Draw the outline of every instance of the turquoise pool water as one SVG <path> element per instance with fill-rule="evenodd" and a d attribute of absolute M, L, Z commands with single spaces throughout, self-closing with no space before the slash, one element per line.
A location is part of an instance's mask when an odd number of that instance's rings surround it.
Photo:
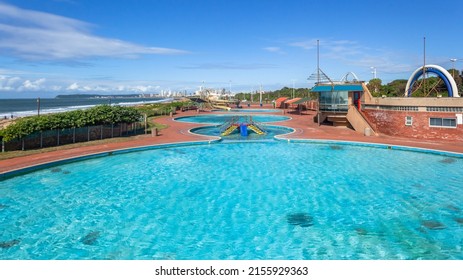
<path fill-rule="evenodd" d="M 193 116 L 181 117 L 174 119 L 177 121 L 183 122 L 187 122 L 213 124 L 222 124 L 228 121 L 233 117 L 236 116 L 241 118 L 241 120 L 247 120 L 250 115 L 255 122 L 266 123 L 285 121 L 291 119 L 285 116 L 271 115 L 253 115 L 245 114 L 241 115 L 225 114 L 209 114 L 207 115 L 197 115 Z"/>
<path fill-rule="evenodd" d="M 232 109 L 229 111 L 234 112 L 249 113 L 247 112 L 256 113 L 269 113 L 267 112 L 274 113 L 281 112 L 281 110 L 277 109 L 247 109 L 244 108 L 240 109 Z"/>
<path fill-rule="evenodd" d="M 293 129 L 287 127 L 267 125 L 260 125 L 259 127 L 266 133 L 262 135 L 257 134 L 250 129 L 248 129 L 248 136 L 242 136 L 239 131 L 239 129 L 237 129 L 230 134 L 226 136 L 221 136 L 223 128 L 219 126 L 208 126 L 191 129 L 192 134 L 193 133 L 210 136 L 214 136 L 221 137 L 222 141 L 254 141 L 269 140 L 274 139 L 275 135 L 280 135 L 287 134 L 293 132 Z"/>
<path fill-rule="evenodd" d="M 210 126 L 195 128 L 190 131 L 194 133 L 211 136 L 216 136 L 220 137 L 225 141 L 261 140 L 272 139 L 277 135 L 287 134 L 288 133 L 293 132 L 293 129 L 285 127 L 268 125 L 268 123 L 284 121 L 291 119 L 285 116 L 269 115 L 231 114 L 226 114 L 222 115 L 200 115 L 176 118 L 175 121 L 205 124 L 215 124 L 214 126 Z M 259 135 L 248 128 L 248 136 L 241 136 L 238 128 L 229 135 L 225 136 L 221 136 L 221 133 L 227 128 L 229 123 L 233 118 L 235 123 L 243 123 L 256 122 L 256 125 L 266 133 L 263 135 Z"/>
<path fill-rule="evenodd" d="M 333 144 L 293 143 L 270 141 L 260 142 L 182 146 L 134 152 L 90 159 L 48 168 L 0 181 L 0 259 L 321 259 L 463 259 L 463 158 L 381 148 Z"/>

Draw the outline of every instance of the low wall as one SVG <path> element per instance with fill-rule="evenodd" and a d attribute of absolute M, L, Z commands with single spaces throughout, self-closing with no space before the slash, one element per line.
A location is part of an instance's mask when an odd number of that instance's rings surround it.
<path fill-rule="evenodd" d="M 349 109 L 346 117 L 349 122 L 356 131 L 362 133 L 366 133 L 366 129 L 370 129 L 371 133 L 376 134 L 376 131 L 372 128 L 368 122 L 357 109 L 355 106 L 349 106 Z"/>
<path fill-rule="evenodd" d="M 463 125 L 457 124 L 457 128 L 437 127 L 430 127 L 429 122 L 429 118 L 456 118 L 456 113 L 447 112 L 429 112 L 407 111 L 376 110 L 372 109 L 367 109 L 362 111 L 369 122 L 375 124 L 376 132 L 388 135 L 421 139 L 451 140 L 452 141 L 463 141 Z M 405 125 L 405 120 L 407 116 L 414 118 L 411 126 Z"/>
<path fill-rule="evenodd" d="M 422 97 L 417 98 L 407 97 L 389 97 L 385 98 L 377 97 L 372 97 L 371 99 L 365 102 L 365 104 L 372 105 L 395 106 L 414 106 L 425 107 L 429 106 L 448 107 L 463 107 L 463 98 L 441 97 L 443 98 L 431 97 L 426 98 Z"/>

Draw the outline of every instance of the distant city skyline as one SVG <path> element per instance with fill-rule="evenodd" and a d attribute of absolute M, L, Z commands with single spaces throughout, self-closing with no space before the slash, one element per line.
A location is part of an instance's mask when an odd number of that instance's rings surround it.
<path fill-rule="evenodd" d="M 463 39 L 461 35 L 461 14 L 463 2 L 455 0 L 423 5 L 422 1 L 361 1 L 247 0 L 228 1 L 224 0 L 141 0 L 135 1 L 79 0 L 0 0 L 0 98 L 52 97 L 59 94 L 113 94 L 181 92 L 193 93 L 201 87 L 224 89 L 234 92 L 248 92 L 263 89 L 268 91 L 288 87 L 312 87 L 315 81 L 306 79 L 317 70 L 316 41 L 320 41 L 320 67 L 332 80 L 338 80 L 349 72 L 353 72 L 362 80 L 368 81 L 376 76 L 385 83 L 398 79 L 407 79 L 416 68 L 423 65 L 423 38 L 426 37 L 426 63 L 439 65 L 445 68 L 463 69 Z"/>

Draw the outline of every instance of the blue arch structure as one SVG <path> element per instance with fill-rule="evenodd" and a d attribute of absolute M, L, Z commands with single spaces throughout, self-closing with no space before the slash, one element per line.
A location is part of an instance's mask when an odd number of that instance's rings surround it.
<path fill-rule="evenodd" d="M 408 80 L 405 93 L 407 97 L 411 97 L 411 92 L 414 84 L 418 79 L 418 78 L 422 76 L 426 73 L 433 73 L 438 75 L 444 82 L 446 86 L 448 91 L 449 97 L 459 97 L 458 90 L 455 81 L 448 71 L 441 67 L 436 65 L 425 65 L 423 72 L 423 67 L 418 68 L 411 76 Z"/>

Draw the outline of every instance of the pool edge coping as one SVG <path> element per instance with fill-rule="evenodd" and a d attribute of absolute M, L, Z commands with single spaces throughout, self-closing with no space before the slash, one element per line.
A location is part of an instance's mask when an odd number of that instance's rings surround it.
<path fill-rule="evenodd" d="M 148 145 L 111 150 L 64 158 L 36 164 L 22 168 L 7 171 L 0 174 L 0 182 L 11 178 L 46 168 L 64 164 L 82 161 L 89 159 L 115 155 L 142 151 L 181 146 L 207 145 L 222 142 L 222 137 L 216 137 L 218 138 L 204 140 L 176 142 Z M 275 135 L 273 139 L 278 142 L 296 143 L 331 144 L 369 147 L 385 149 L 409 151 L 414 152 L 428 153 L 436 155 L 443 155 L 461 158 L 463 158 L 463 153 L 434 149 L 393 144 L 378 143 L 357 141 L 327 139 L 305 138 L 285 138 L 281 136 L 288 135 L 289 134 Z M 245 141 L 234 141 L 230 143 L 243 142 L 247 142 Z M 260 141 L 252 141 L 250 143 L 257 143 Z"/>
<path fill-rule="evenodd" d="M 118 149 L 103 151 L 82 155 L 72 156 L 65 158 L 57 159 L 31 165 L 26 167 L 9 170 L 5 172 L 0 173 L 0 182 L 7 179 L 25 174 L 39 170 L 63 164 L 71 163 L 85 160 L 89 159 L 102 157 L 115 155 L 148 150 L 155 149 L 159 149 L 178 146 L 187 146 L 200 145 L 211 144 L 215 142 L 218 142 L 222 139 L 206 139 L 208 140 L 187 141 L 166 143 L 149 145 L 145 145 L 134 147 L 130 147 Z"/>
<path fill-rule="evenodd" d="M 278 141 L 291 143 L 292 142 L 296 142 L 320 144 L 335 144 L 357 146 L 361 146 L 379 148 L 395 150 L 399 150 L 417 152 L 428 153 L 438 155 L 446 155 L 461 158 L 463 158 L 463 153 L 456 152 L 443 150 L 420 147 L 409 146 L 405 145 L 393 144 L 382 143 L 366 142 L 361 141 L 341 140 L 328 139 L 306 138 L 288 138 L 278 137 L 278 135 L 273 138 Z"/>

